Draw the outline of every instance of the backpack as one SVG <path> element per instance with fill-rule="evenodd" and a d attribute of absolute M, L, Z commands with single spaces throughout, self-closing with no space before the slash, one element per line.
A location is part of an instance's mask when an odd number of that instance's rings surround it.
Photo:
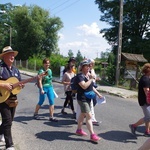
<path fill-rule="evenodd" d="M 77 81 L 77 76 L 74 76 L 71 80 L 71 84 L 70 84 L 72 91 L 72 93 L 77 93 L 78 86 Z"/>

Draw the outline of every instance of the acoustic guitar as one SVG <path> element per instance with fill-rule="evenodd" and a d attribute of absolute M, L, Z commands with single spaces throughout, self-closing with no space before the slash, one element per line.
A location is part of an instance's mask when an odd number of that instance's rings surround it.
<path fill-rule="evenodd" d="M 20 81 L 15 77 L 11 77 L 6 80 L 0 80 L 0 83 L 11 83 L 12 85 L 12 89 L 11 91 L 4 88 L 0 88 L 0 103 L 5 102 L 9 97 L 11 93 L 14 95 L 18 94 L 21 90 L 22 88 L 18 85 L 20 84 L 24 84 L 34 80 L 40 77 L 45 76 L 46 76 L 48 72 L 46 71 L 42 73 L 41 74 L 31 78 L 29 78 L 25 80 Z"/>

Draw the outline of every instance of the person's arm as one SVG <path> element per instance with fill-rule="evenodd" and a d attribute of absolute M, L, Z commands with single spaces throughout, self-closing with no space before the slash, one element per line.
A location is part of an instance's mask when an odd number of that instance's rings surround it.
<path fill-rule="evenodd" d="M 145 93 L 146 96 L 149 91 L 149 88 L 147 87 L 148 88 L 143 88 L 143 89 Z"/>
<path fill-rule="evenodd" d="M 79 84 L 84 90 L 88 88 L 93 81 L 93 78 L 89 79 L 86 83 L 84 80 L 80 82 L 79 83 Z"/>
<path fill-rule="evenodd" d="M 102 96 L 97 89 L 93 87 L 93 90 L 99 98 L 102 98 Z"/>
<path fill-rule="evenodd" d="M 43 89 L 42 81 L 42 77 L 39 77 L 37 82 L 38 82 L 41 93 L 42 94 L 44 94 L 45 93 Z"/>

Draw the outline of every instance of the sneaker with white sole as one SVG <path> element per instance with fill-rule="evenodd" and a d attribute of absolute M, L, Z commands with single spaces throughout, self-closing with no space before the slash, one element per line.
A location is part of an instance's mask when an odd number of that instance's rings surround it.
<path fill-rule="evenodd" d="M 13 147 L 9 147 L 5 150 L 15 150 L 15 148 Z"/>
<path fill-rule="evenodd" d="M 4 134 L 0 135 L 0 142 L 5 142 L 4 135 L 2 135 Z"/>

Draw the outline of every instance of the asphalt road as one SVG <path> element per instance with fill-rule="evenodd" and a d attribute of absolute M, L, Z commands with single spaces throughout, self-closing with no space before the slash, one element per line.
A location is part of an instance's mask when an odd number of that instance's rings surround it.
<path fill-rule="evenodd" d="M 138 128 L 137 136 L 133 136 L 130 132 L 128 125 L 133 122 L 137 121 L 139 118 L 143 116 L 140 107 L 139 107 L 136 99 L 126 99 L 110 95 L 103 94 L 106 98 L 106 104 L 98 105 L 95 107 L 96 119 L 103 122 L 98 126 L 94 126 L 95 132 L 102 138 L 98 144 L 91 143 L 89 139 L 90 136 L 84 137 L 76 136 L 75 133 L 77 125 L 75 121 L 72 117 L 71 110 L 68 108 L 65 110 L 69 113 L 65 116 L 60 113 L 65 97 L 64 94 L 63 85 L 58 83 L 54 83 L 55 90 L 59 96 L 55 101 L 55 115 L 59 120 L 59 122 L 52 122 L 48 121 L 49 117 L 48 106 L 47 98 L 39 113 L 42 120 L 34 120 L 33 117 L 35 106 L 38 100 L 38 90 L 33 81 L 26 84 L 25 88 L 18 94 L 19 104 L 17 108 L 15 118 L 13 124 L 13 134 L 15 145 L 16 150 L 71 150 L 132 150 L 137 150 L 141 145 L 147 138 L 147 137 L 142 136 L 144 131 L 144 125 Z M 87 129 L 85 125 L 83 125 L 83 129 L 88 133 Z M 76 107 L 76 100 L 74 100 L 74 104 Z M 21 76 L 24 78 L 28 78 L 30 77 Z"/>

